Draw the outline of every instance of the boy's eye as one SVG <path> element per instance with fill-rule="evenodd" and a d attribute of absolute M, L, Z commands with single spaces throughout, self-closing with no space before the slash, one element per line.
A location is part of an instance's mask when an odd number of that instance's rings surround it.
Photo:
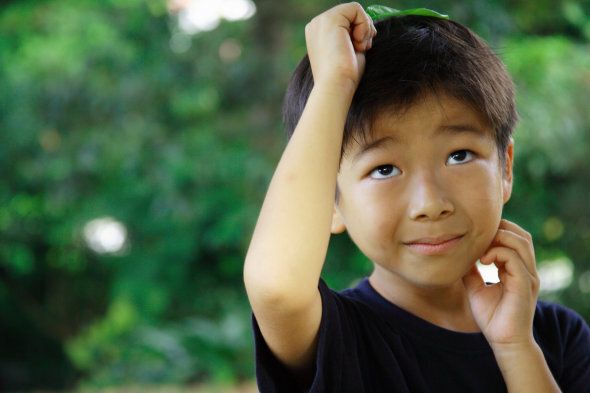
<path fill-rule="evenodd" d="M 470 161 L 474 159 L 474 153 L 468 150 L 459 150 L 450 154 L 448 160 L 447 159 L 447 164 L 452 165 L 462 164 Z"/>
<path fill-rule="evenodd" d="M 372 170 L 370 174 L 370 177 L 374 179 L 384 179 L 396 176 L 400 174 L 401 172 L 398 168 L 392 165 L 381 165 Z"/>

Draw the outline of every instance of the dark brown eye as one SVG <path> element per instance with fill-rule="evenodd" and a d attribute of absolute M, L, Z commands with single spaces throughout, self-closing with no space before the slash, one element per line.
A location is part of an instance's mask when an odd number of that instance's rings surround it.
<path fill-rule="evenodd" d="M 378 167 L 377 170 L 380 174 L 386 176 L 390 174 L 393 170 L 393 167 L 390 165 L 386 165 L 384 166 Z"/>
<path fill-rule="evenodd" d="M 391 177 L 396 176 L 402 172 L 399 169 L 393 165 L 381 165 L 372 170 L 371 174 L 370 174 L 373 179 L 383 179 Z"/>
<path fill-rule="evenodd" d="M 471 161 L 474 157 L 474 153 L 468 150 L 460 150 L 452 153 L 451 153 L 447 162 L 448 164 L 453 165 L 461 164 L 467 162 Z"/>

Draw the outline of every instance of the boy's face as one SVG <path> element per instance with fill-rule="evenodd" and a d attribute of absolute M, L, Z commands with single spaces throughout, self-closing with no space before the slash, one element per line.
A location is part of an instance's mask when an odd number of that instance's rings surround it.
<path fill-rule="evenodd" d="M 452 285 L 462 278 L 472 265 L 489 247 L 498 229 L 503 205 L 511 197 L 513 145 L 509 145 L 504 165 L 500 162 L 492 131 L 478 112 L 462 102 L 445 95 L 429 95 L 402 114 L 383 114 L 374 125 L 372 141 L 382 141 L 366 151 L 354 141 L 343 158 L 338 178 L 340 197 L 334 209 L 332 232 L 337 233 L 347 230 L 349 235 L 364 254 L 381 268 L 375 271 L 393 277 L 413 286 L 428 287 L 442 287 Z"/>

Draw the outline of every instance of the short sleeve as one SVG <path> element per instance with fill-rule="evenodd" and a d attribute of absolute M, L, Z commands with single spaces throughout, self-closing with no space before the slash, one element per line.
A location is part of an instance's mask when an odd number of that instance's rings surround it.
<path fill-rule="evenodd" d="M 316 392 L 361 392 L 365 390 L 360 386 L 362 379 L 360 375 L 353 375 L 361 372 L 354 360 L 355 337 L 346 308 L 343 303 L 344 299 L 328 288 L 321 278 L 318 285 L 322 300 L 322 315 L 318 335 L 318 344 L 316 354 L 314 379 L 311 386 L 303 386 L 292 376 L 287 368 L 274 356 L 263 337 L 254 315 L 252 315 L 254 334 L 256 358 L 256 376 L 259 389 L 261 393 L 276 392 L 299 392 L 303 391 Z M 348 381 L 358 381 L 359 386 L 353 386 L 347 383 L 346 387 L 342 386 L 342 378 L 345 374 Z"/>
<path fill-rule="evenodd" d="M 276 357 L 272 352 L 265 341 L 254 314 L 252 314 L 252 319 L 254 335 L 255 348 L 256 376 L 258 387 L 261 393 L 272 392 L 280 392 L 293 393 L 302 391 L 298 384 L 289 371 Z"/>

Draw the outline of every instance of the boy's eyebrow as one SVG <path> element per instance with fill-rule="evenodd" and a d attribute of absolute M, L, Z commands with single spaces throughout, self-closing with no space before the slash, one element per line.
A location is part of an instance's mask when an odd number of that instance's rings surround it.
<path fill-rule="evenodd" d="M 472 133 L 480 135 L 486 135 L 485 131 L 478 126 L 470 124 L 453 124 L 449 125 L 443 125 L 438 128 L 437 133 Z"/>
<path fill-rule="evenodd" d="M 355 164 L 357 160 L 368 152 L 377 149 L 386 144 L 391 143 L 399 143 L 399 139 L 391 136 L 387 136 L 376 140 L 362 146 L 360 151 L 356 153 L 351 163 Z"/>
<path fill-rule="evenodd" d="M 436 131 L 437 134 L 454 134 L 467 133 L 479 135 L 486 135 L 485 131 L 479 127 L 471 124 L 451 124 L 449 125 L 441 125 Z M 372 150 L 378 149 L 387 144 L 391 143 L 396 144 L 400 144 L 400 139 L 393 136 L 385 136 L 362 146 L 360 151 L 356 153 L 353 159 L 353 165 L 362 156 Z"/>

